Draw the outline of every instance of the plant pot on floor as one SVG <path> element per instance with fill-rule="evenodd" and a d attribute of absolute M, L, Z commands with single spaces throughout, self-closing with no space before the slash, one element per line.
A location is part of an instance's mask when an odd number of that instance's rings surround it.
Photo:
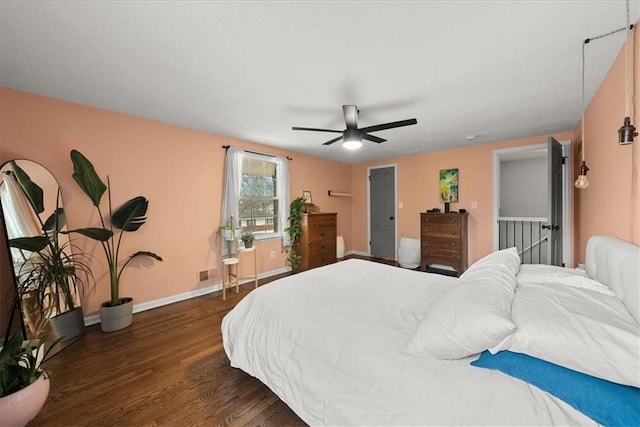
<path fill-rule="evenodd" d="M 62 341 L 67 341 L 78 337 L 84 335 L 85 331 L 83 312 L 81 307 L 78 307 L 70 311 L 60 314 L 53 317 L 49 320 L 55 334 Z"/>
<path fill-rule="evenodd" d="M 101 328 L 103 332 L 110 332 L 123 329 L 131 325 L 133 313 L 133 298 L 121 298 L 120 301 L 122 303 L 112 307 L 109 302 L 103 303 L 100 308 Z"/>
<path fill-rule="evenodd" d="M 3 426 L 24 426 L 36 416 L 42 408 L 48 396 L 49 392 L 50 382 L 44 372 L 36 381 L 24 388 L 6 396 L 0 398 L 0 413 L 2 416 L 0 423 Z"/>

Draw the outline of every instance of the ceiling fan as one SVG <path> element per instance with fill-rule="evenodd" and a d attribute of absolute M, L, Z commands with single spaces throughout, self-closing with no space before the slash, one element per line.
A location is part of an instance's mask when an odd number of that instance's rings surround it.
<path fill-rule="evenodd" d="M 298 127 L 292 127 L 293 130 L 313 131 L 339 133 L 343 134 L 322 144 L 325 145 L 330 145 L 344 138 L 343 148 L 352 149 L 356 149 L 362 146 L 362 139 L 377 143 L 381 143 L 387 140 L 368 133 L 375 132 L 383 130 L 418 124 L 415 118 L 376 125 L 360 128 L 356 125 L 359 111 L 356 105 L 342 105 L 346 125 L 346 129 L 342 130 L 338 130 L 318 128 Z"/>

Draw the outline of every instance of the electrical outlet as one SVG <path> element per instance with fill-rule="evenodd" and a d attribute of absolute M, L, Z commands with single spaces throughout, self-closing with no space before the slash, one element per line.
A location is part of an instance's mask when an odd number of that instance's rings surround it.
<path fill-rule="evenodd" d="M 475 209 L 474 210 L 478 208 L 478 202 L 476 201 L 472 201 L 471 204 L 471 209 Z"/>
<path fill-rule="evenodd" d="M 276 255 L 276 252 L 275 251 L 271 251 L 270 255 L 271 259 L 275 259 Z"/>

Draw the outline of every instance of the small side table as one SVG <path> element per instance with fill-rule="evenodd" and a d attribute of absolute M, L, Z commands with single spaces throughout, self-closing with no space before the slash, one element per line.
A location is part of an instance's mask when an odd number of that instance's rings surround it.
<path fill-rule="evenodd" d="M 243 253 L 253 252 L 253 275 L 238 278 L 238 280 L 248 279 L 252 279 L 254 282 L 254 288 L 258 288 L 257 269 L 257 248 L 255 244 L 251 248 L 247 248 L 241 247 L 238 248 L 238 257 Z"/>
<path fill-rule="evenodd" d="M 239 291 L 239 258 L 235 257 L 229 257 L 222 260 L 222 282 L 223 300 L 226 300 L 226 289 L 231 289 L 234 285 L 236 293 L 240 292 Z M 231 271 L 235 269 L 235 273 Z"/>

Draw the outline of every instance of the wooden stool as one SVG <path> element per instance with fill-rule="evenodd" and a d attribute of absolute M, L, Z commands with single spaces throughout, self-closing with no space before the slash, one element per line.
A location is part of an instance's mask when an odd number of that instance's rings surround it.
<path fill-rule="evenodd" d="M 228 258 L 224 258 L 222 261 L 222 280 L 223 300 L 226 300 L 226 288 L 232 288 L 235 284 L 235 290 L 237 294 L 239 291 L 239 280 L 238 275 L 239 271 L 239 258 L 232 257 Z"/>

